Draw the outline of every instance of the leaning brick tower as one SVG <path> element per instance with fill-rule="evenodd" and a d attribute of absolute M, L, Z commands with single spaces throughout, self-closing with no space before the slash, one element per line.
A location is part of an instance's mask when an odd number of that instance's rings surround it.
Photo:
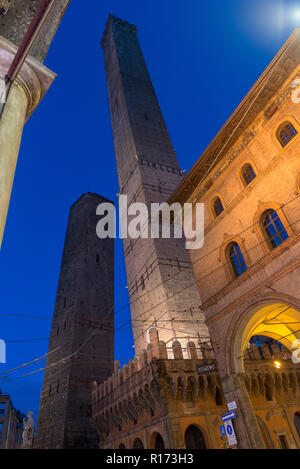
<path fill-rule="evenodd" d="M 100 203 L 109 201 L 95 194 L 85 194 L 71 207 L 61 267 L 50 338 L 46 368 L 41 396 L 37 430 L 34 447 L 50 449 L 97 448 L 99 444 L 97 436 L 90 424 L 90 415 L 92 382 L 96 380 L 102 382 L 113 373 L 114 346 L 114 239 L 99 239 L 96 235 L 96 208 Z"/>
<path fill-rule="evenodd" d="M 120 190 L 120 194 L 128 196 L 128 205 L 134 202 L 142 202 L 146 204 L 150 213 L 150 203 L 164 203 L 182 180 L 182 175 L 143 56 L 138 40 L 136 27 L 110 15 L 102 41 L 106 72 L 112 126 Z M 139 355 L 147 346 L 149 339 L 149 330 L 154 326 L 159 332 L 159 336 L 170 348 L 174 340 L 179 340 L 184 348 L 190 340 L 198 339 L 206 341 L 209 335 L 206 327 L 189 254 L 185 247 L 185 239 L 140 239 L 124 239 L 124 248 L 136 355 Z"/>

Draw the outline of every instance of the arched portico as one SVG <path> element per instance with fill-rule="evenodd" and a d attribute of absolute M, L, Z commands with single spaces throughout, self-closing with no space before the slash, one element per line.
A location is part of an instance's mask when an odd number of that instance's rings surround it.
<path fill-rule="evenodd" d="M 255 301 L 249 299 L 247 307 L 239 308 L 235 310 L 228 328 L 223 351 L 227 361 L 223 361 L 224 367 L 221 371 L 221 380 L 224 394 L 227 402 L 234 400 L 237 402 L 237 417 L 234 422 L 240 448 L 267 448 L 265 428 L 258 424 L 251 398 L 248 391 L 253 385 L 267 402 L 273 399 L 275 385 L 278 389 L 276 381 L 282 379 L 282 390 L 292 388 L 292 381 L 288 378 L 289 372 L 286 376 L 276 377 L 275 361 L 271 346 L 278 346 L 283 352 L 287 351 L 287 366 L 292 366 L 291 354 L 296 340 L 300 340 L 300 305 L 295 301 L 281 297 L 276 293 L 273 297 L 266 295 L 256 296 Z M 264 345 L 265 356 L 257 358 L 260 362 L 263 369 L 261 374 L 258 373 L 250 383 L 248 371 L 249 361 L 251 356 L 250 339 L 254 336 L 259 336 L 269 340 L 269 345 Z M 256 348 L 256 353 L 260 354 L 261 350 Z M 247 419 L 243 419 L 241 415 L 247 415 Z"/>
<path fill-rule="evenodd" d="M 287 348 L 291 350 L 293 344 L 296 340 L 300 340 L 300 310 L 294 305 L 284 302 L 267 300 L 258 303 L 249 308 L 247 311 L 237 323 L 231 339 L 231 350 L 229 355 L 231 359 L 232 367 L 231 373 L 242 373 L 245 371 L 244 366 L 244 359 L 251 336 L 258 335 L 265 336 L 281 343 Z"/>

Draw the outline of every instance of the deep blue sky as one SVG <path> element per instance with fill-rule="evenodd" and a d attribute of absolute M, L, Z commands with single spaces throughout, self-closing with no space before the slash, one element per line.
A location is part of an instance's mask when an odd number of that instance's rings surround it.
<path fill-rule="evenodd" d="M 30 315 L 49 318 L 45 320 L 0 316 L 0 338 L 9 341 L 16 341 L 45 338 L 49 336 L 69 207 L 84 192 L 96 192 L 115 200 L 118 188 L 100 39 L 110 12 L 138 26 L 140 41 L 182 169 L 189 169 L 240 102 L 299 22 L 294 9 L 300 2 L 272 0 L 222 0 L 206 2 L 199 0 L 92 0 L 88 2 L 72 1 L 46 59 L 46 65 L 58 74 L 58 78 L 24 129 L 23 137 L 0 259 L 0 280 L 1 290 L 0 315 Z M 15 405 L 23 411 L 34 409 L 36 419 L 43 376 L 41 372 L 31 377 L 7 383 L 0 376 L 0 386 L 4 392 L 10 393 Z M 7 365 L 0 365 L 0 373 L 44 354 L 47 350 L 47 341 L 7 344 Z M 131 331 L 128 327 L 116 333 L 116 357 L 123 363 L 133 356 Z M 126 282 L 122 245 L 119 240 L 116 244 L 116 299 L 123 295 Z M 120 320 L 129 319 L 128 309 L 116 316 L 116 327 Z M 33 366 L 25 368 L 23 372 L 33 371 L 44 365 L 43 361 Z M 128 303 L 125 295 L 115 309 Z M 19 372 L 10 375 L 10 379 L 20 376 Z"/>

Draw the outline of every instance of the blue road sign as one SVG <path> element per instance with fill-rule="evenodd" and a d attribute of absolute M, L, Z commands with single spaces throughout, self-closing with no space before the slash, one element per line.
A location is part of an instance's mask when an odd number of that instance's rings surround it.
<path fill-rule="evenodd" d="M 221 425 L 220 428 L 221 436 L 226 436 L 226 432 L 225 425 Z"/>
<path fill-rule="evenodd" d="M 231 436 L 233 433 L 233 429 L 231 425 L 232 424 L 227 424 L 226 429 L 228 435 Z"/>
<path fill-rule="evenodd" d="M 228 420 L 231 420 L 235 418 L 236 418 L 236 414 L 233 410 L 232 412 L 226 414 L 222 416 L 223 423 L 224 422 Z"/>

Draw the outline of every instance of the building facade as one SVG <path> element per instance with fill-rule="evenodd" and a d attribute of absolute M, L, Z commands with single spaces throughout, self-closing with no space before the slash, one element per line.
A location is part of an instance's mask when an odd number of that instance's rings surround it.
<path fill-rule="evenodd" d="M 227 437 L 222 435 L 220 428 L 223 424 L 222 416 L 228 412 L 217 361 L 213 359 L 211 351 L 203 346 L 200 350 L 193 341 L 188 344 L 189 359 L 183 357 L 183 351 L 179 342 L 175 342 L 171 350 L 167 350 L 166 343 L 159 340 L 157 332 L 154 328 L 151 332 L 151 343 L 141 359 L 136 359 L 119 369 L 119 362 L 115 362 L 115 371 L 111 378 L 99 385 L 95 381 L 92 396 L 92 422 L 101 439 L 100 449 L 229 449 Z M 300 448 L 300 404 L 299 365 L 294 364 L 291 359 L 291 353 L 284 351 L 276 344 L 260 349 L 253 343 L 245 360 L 245 371 L 243 375 L 243 382 L 254 412 L 263 443 L 262 448 L 275 449 Z M 274 359 L 282 364 L 280 368 L 275 370 L 273 365 Z M 241 447 L 239 437 L 237 446 Z M 245 414 L 245 420 L 249 417 Z"/>
<path fill-rule="evenodd" d="M 26 416 L 19 411 L 15 409 L 13 406 L 9 395 L 3 395 L 0 390 L 0 449 L 21 449 L 23 442 L 22 436 L 23 430 L 23 420 Z"/>
<path fill-rule="evenodd" d="M 176 202 L 203 203 L 205 211 L 205 243 L 201 250 L 190 251 L 204 311 L 218 367 L 223 392 L 227 402 L 235 401 L 238 407 L 237 416 L 234 422 L 240 448 L 260 448 L 266 446 L 265 433 L 269 433 L 269 446 L 299 447 L 299 422 L 300 402 L 294 399 L 299 389 L 300 355 L 296 350 L 299 346 L 300 300 L 298 284 L 300 277 L 300 244 L 299 240 L 300 220 L 300 166 L 299 162 L 300 132 L 299 80 L 300 76 L 300 31 L 296 30 L 286 43 L 234 113 L 187 175 L 170 199 L 170 203 Z M 271 414 L 263 402 L 258 410 L 254 407 L 252 385 L 249 389 L 247 360 L 250 344 L 258 341 L 270 351 L 270 345 L 277 342 L 293 354 L 294 362 L 288 364 L 295 369 L 294 375 L 278 373 L 272 361 L 267 371 L 261 373 L 261 380 L 272 388 L 285 388 L 286 396 L 282 401 L 282 395 L 268 396 L 273 408 Z"/>
<path fill-rule="evenodd" d="M 96 210 L 99 204 L 108 201 L 99 195 L 89 193 L 84 195 L 71 207 L 66 236 L 54 312 L 43 385 L 34 447 L 48 449 L 98 448 L 98 436 L 90 425 L 91 407 L 91 384 L 97 378 L 101 383 L 113 373 L 114 341 L 114 239 L 99 239 L 96 234 L 97 217 Z"/>
<path fill-rule="evenodd" d="M 203 324 L 198 316 L 193 323 L 194 334 L 178 336 L 160 329 L 158 320 L 150 322 L 138 299 L 148 298 L 152 312 L 157 304 L 163 310 L 161 301 L 143 281 L 137 300 L 132 291 L 132 321 L 137 354 L 134 360 L 120 370 L 116 361 L 114 375 L 101 385 L 95 382 L 93 392 L 92 421 L 101 439 L 100 448 L 189 448 L 224 448 L 228 446 L 220 431 L 223 415 L 231 404 L 236 406 L 235 430 L 238 448 L 300 448 L 300 355 L 297 351 L 300 325 L 298 284 L 299 280 L 299 170 L 299 84 L 300 33 L 296 30 L 193 168 L 174 190 L 172 178 L 160 183 L 165 162 L 165 142 L 157 118 L 157 105 L 153 100 L 153 89 L 137 44 L 135 27 L 110 16 L 103 42 L 115 147 L 121 192 L 129 195 L 129 200 L 157 201 L 162 187 L 173 192 L 168 203 L 202 203 L 205 211 L 205 240 L 203 249 L 190 252 L 194 272 L 209 333 L 203 342 L 197 328 Z M 143 264 L 139 264 L 140 253 L 147 259 L 143 246 L 144 240 L 137 240 L 134 246 L 128 239 L 124 244 L 129 290 L 143 272 Z M 185 265 L 179 274 L 167 268 L 165 273 L 172 273 L 170 285 L 179 300 L 177 279 L 190 268 Z M 143 334 L 143 326 L 134 320 L 141 317 L 147 320 L 148 334 Z M 182 251 L 174 248 L 175 257 Z M 172 316 L 166 316 L 170 326 Z"/>

